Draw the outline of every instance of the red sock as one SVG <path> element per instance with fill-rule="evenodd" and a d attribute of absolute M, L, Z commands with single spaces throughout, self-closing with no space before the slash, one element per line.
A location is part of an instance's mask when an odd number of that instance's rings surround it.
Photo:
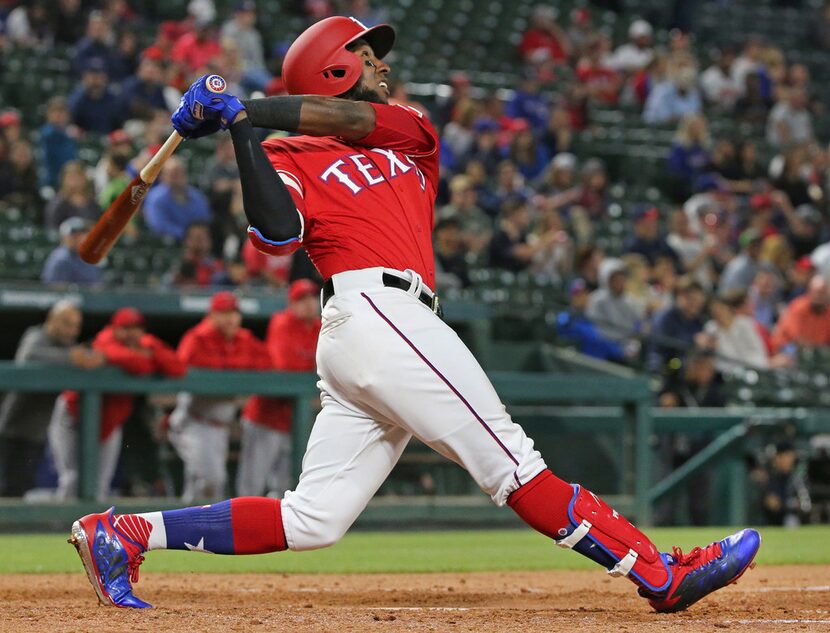
<path fill-rule="evenodd" d="M 520 487 L 509 496 L 507 503 L 530 527 L 551 538 L 562 538 L 558 531 L 570 526 L 568 507 L 574 495 L 574 490 L 571 485 L 555 476 L 550 470 L 546 469 L 529 482 Z"/>
<path fill-rule="evenodd" d="M 240 497 L 231 499 L 231 515 L 234 550 L 234 554 L 258 554 L 286 550 L 287 546 L 281 514 L 281 500 L 262 497 Z"/>

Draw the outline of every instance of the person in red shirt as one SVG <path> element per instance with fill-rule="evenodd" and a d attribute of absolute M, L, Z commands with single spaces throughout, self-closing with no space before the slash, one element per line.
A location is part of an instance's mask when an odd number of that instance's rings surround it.
<path fill-rule="evenodd" d="M 131 574 L 109 579 L 104 572 L 123 560 L 134 572 L 146 551 L 156 549 L 197 549 L 226 554 L 251 554 L 286 550 L 302 551 L 331 546 L 343 536 L 388 476 L 413 436 L 465 468 L 496 505 L 510 507 L 532 528 L 603 566 L 613 575 L 629 577 L 657 612 L 679 611 L 738 579 L 751 564 L 760 546 L 760 534 L 748 529 L 684 555 L 679 548 L 662 554 L 646 535 L 592 492 L 554 476 L 520 425 L 511 418 L 483 369 L 452 328 L 443 321 L 436 295 L 432 233 L 439 164 L 437 132 L 419 110 L 389 103 L 388 65 L 382 61 L 394 44 L 395 32 L 388 24 L 367 28 L 354 18 L 337 16 L 315 23 L 296 39 L 284 58 L 283 75 L 289 96 L 243 100 L 223 91 L 226 82 L 216 75 L 200 78 L 186 93 L 172 119 L 176 131 L 190 139 L 229 128 L 238 164 L 249 237 L 261 251 L 283 254 L 303 246 L 323 278 L 321 327 L 316 356 L 322 407 L 311 429 L 298 486 L 280 499 L 242 496 L 206 506 L 132 515 L 90 514 L 73 523 L 72 535 L 95 591 L 105 605 L 149 607 L 132 593 Z M 253 126 L 303 134 L 260 143 Z M 103 539 L 110 550 L 96 546 Z"/>
<path fill-rule="evenodd" d="M 570 55 L 571 48 L 568 36 L 555 21 L 555 14 L 552 7 L 541 5 L 535 9 L 531 19 L 531 24 L 522 37 L 519 47 L 519 52 L 525 62 L 537 64 L 551 61 L 555 63 L 565 63 Z"/>
<path fill-rule="evenodd" d="M 171 53 L 172 60 L 179 65 L 183 74 L 189 76 L 206 68 L 222 54 L 222 48 L 217 38 L 216 28 L 212 21 L 201 17 L 194 21 L 194 30 L 185 33 L 178 38 L 172 48 Z"/>
<path fill-rule="evenodd" d="M 587 91 L 589 98 L 605 105 L 614 105 L 617 101 L 620 88 L 622 84 L 622 77 L 604 61 L 603 55 L 607 55 L 607 48 L 601 45 L 608 40 L 598 35 L 586 49 L 586 55 L 577 63 L 575 73 L 577 78 Z"/>
<path fill-rule="evenodd" d="M 178 359 L 173 349 L 156 337 L 146 332 L 144 317 L 137 309 L 126 307 L 115 312 L 108 325 L 93 339 L 92 348 L 104 354 L 108 364 L 118 367 L 130 374 L 141 376 L 155 374 L 160 374 L 171 377 L 182 377 L 186 372 L 186 365 Z M 77 455 L 77 443 L 79 411 L 79 392 L 67 391 L 57 398 L 49 430 L 49 441 L 59 478 L 57 495 L 59 499 L 74 497 L 77 493 L 78 472 Z M 132 413 L 135 399 L 134 394 L 104 394 L 101 409 L 99 471 L 96 498 L 102 500 L 109 496 L 110 486 L 121 450 L 122 427 Z"/>
<path fill-rule="evenodd" d="M 169 419 L 170 428 L 169 439 L 183 461 L 185 477 L 183 499 L 189 501 L 196 499 L 213 499 L 225 494 L 226 466 L 230 429 L 237 416 L 238 409 L 236 398 L 224 396 L 207 396 L 181 392 L 178 396 L 176 406 Z M 237 298 L 231 292 L 223 291 L 213 295 L 207 316 L 198 324 L 186 332 L 180 342 L 177 352 L 179 359 L 189 367 L 219 370 L 262 370 L 271 368 L 271 361 L 266 346 L 248 329 L 241 327 L 242 319 Z"/>
<path fill-rule="evenodd" d="M 290 485 L 292 403 L 289 399 L 254 395 L 249 400 L 241 415 L 242 429 L 241 448 L 236 492 L 240 496 L 260 496 L 268 490 L 270 496 L 281 497 Z M 288 291 L 288 308 L 274 315 L 269 324 L 266 340 L 273 369 L 283 371 L 313 372 L 316 367 L 316 347 L 321 325 L 320 314 L 319 289 L 316 283 L 307 279 L 298 279 L 291 284 Z"/>
<path fill-rule="evenodd" d="M 776 351 L 783 351 L 794 352 L 793 348 L 810 347 L 830 347 L 830 291 L 826 280 L 820 275 L 815 275 L 809 283 L 806 292 L 792 300 L 783 311 L 773 332 L 773 344 Z"/>

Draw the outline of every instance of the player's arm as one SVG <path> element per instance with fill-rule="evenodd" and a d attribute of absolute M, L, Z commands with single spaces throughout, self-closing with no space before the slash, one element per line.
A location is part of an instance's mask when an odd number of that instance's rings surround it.
<path fill-rule="evenodd" d="M 347 140 L 358 140 L 370 134 L 375 128 L 375 110 L 366 102 L 351 101 L 334 97 L 312 96 L 277 96 L 258 99 L 250 99 L 241 101 L 253 126 L 315 136 L 337 136 Z"/>
<path fill-rule="evenodd" d="M 243 110 L 229 127 L 240 173 L 244 212 L 249 223 L 248 233 L 255 246 L 263 252 L 274 254 L 290 253 L 300 245 L 303 232 L 302 216 L 288 190 L 266 155 L 264 149 L 254 134 L 251 120 Z"/>

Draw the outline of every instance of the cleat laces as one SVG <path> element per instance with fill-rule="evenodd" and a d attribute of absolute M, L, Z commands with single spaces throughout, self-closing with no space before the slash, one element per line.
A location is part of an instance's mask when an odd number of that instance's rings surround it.
<path fill-rule="evenodd" d="M 137 554 L 133 559 L 128 562 L 127 566 L 127 570 L 129 575 L 129 579 L 130 583 L 137 583 L 139 579 L 139 566 L 143 563 L 145 559 L 143 555 Z"/>
<path fill-rule="evenodd" d="M 722 553 L 720 543 L 713 543 L 705 548 L 697 547 L 691 550 L 688 554 L 684 554 L 680 547 L 673 547 L 672 556 L 675 560 L 677 565 L 696 568 L 691 573 L 703 568 L 721 557 Z"/>

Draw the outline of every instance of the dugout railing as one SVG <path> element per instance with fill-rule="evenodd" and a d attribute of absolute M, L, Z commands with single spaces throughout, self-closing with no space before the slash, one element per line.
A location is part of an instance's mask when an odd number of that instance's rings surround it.
<path fill-rule="evenodd" d="M 490 372 L 491 380 L 517 421 L 540 419 L 556 434 L 610 434 L 619 457 L 615 490 L 597 490 L 617 507 L 645 525 L 651 523 L 655 504 L 684 486 L 697 473 L 719 466 L 727 475 L 716 492 L 725 507 L 722 523 L 740 524 L 747 520 L 747 465 L 744 458 L 746 442 L 787 426 L 804 435 L 830 431 L 830 411 L 814 409 L 753 409 L 671 410 L 651 408 L 652 394 L 646 378 L 582 373 L 569 374 Z M 7 528 L 22 525 L 60 525 L 78 514 L 99 506 L 92 500 L 97 470 L 99 418 L 102 394 L 110 393 L 162 394 L 180 391 L 218 395 L 264 394 L 289 398 L 295 401 L 294 468 L 297 473 L 313 419 L 313 402 L 316 396 L 316 377 L 311 374 L 268 372 L 228 372 L 193 370 L 183 379 L 133 377 L 111 368 L 84 372 L 69 368 L 15 365 L 11 362 L 0 362 L 0 390 L 53 393 L 67 388 L 80 391 L 80 498 L 76 503 L 32 504 L 9 500 L 0 501 L 0 527 Z M 386 497 L 375 499 L 359 522 L 365 525 L 403 525 L 429 521 L 444 525 L 510 524 L 516 521 L 512 514 L 496 508 L 482 494 L 459 497 Z M 712 439 L 694 457 L 677 469 L 659 473 L 659 436 L 680 432 L 698 434 Z M 126 510 L 177 506 L 174 499 L 119 499 L 119 507 Z"/>

